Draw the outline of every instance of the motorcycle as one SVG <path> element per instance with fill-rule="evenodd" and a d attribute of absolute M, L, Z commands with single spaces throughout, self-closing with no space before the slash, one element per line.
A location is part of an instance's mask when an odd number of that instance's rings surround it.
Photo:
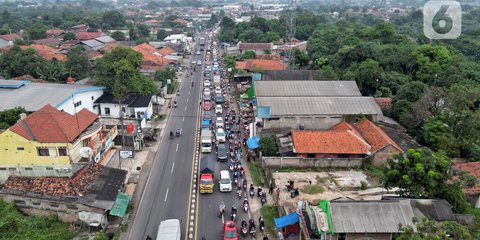
<path fill-rule="evenodd" d="M 171 130 L 170 135 L 170 139 L 173 139 L 173 132 Z"/>
<path fill-rule="evenodd" d="M 177 108 L 177 103 L 174 103 L 174 108 Z"/>
<path fill-rule="evenodd" d="M 232 163 L 231 162 L 229 168 L 232 173 L 234 168 L 234 167 Z"/>
<path fill-rule="evenodd" d="M 236 216 L 237 216 L 236 212 L 235 212 L 231 214 L 231 221 L 232 221 L 236 222 Z"/>
<path fill-rule="evenodd" d="M 254 190 L 250 189 L 250 192 L 249 193 L 251 198 L 253 198 L 255 194 Z"/>
<path fill-rule="evenodd" d="M 262 194 L 261 201 L 262 207 L 267 201 L 267 199 L 265 193 L 263 196 Z"/>
<path fill-rule="evenodd" d="M 242 190 L 240 189 L 237 190 L 238 198 L 241 199 L 242 195 Z"/>
<path fill-rule="evenodd" d="M 222 218 L 223 214 L 224 216 L 225 209 L 220 209 L 219 212 L 219 218 Z"/>
<path fill-rule="evenodd" d="M 262 231 L 263 232 L 265 228 L 265 224 L 262 218 L 259 223 L 259 227 L 260 231 Z"/>
<path fill-rule="evenodd" d="M 245 212 L 248 212 L 249 204 L 248 203 L 244 203 L 243 206 Z"/>
<path fill-rule="evenodd" d="M 245 179 L 243 182 L 243 188 L 245 191 L 247 187 L 247 183 Z"/>
<path fill-rule="evenodd" d="M 296 198 L 294 197 L 299 196 L 299 193 L 298 188 L 294 188 L 296 189 L 292 190 L 290 194 L 291 198 Z"/>
<path fill-rule="evenodd" d="M 246 227 L 245 225 L 241 227 L 241 230 L 243 237 L 246 237 L 248 232 L 247 225 Z"/>

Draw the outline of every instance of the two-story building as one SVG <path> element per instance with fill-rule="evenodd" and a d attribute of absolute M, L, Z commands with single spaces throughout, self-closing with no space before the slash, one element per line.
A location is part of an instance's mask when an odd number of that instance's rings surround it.
<path fill-rule="evenodd" d="M 76 172 L 91 161 L 99 162 L 113 145 L 113 141 L 117 134 L 117 126 L 112 126 L 108 129 L 100 123 L 96 114 L 84 108 L 74 115 L 58 110 L 49 104 L 39 110 L 21 119 L 14 125 L 0 134 L 0 177 L 1 184 L 11 175 L 39 177 L 45 176 L 56 177 L 70 177 Z"/>

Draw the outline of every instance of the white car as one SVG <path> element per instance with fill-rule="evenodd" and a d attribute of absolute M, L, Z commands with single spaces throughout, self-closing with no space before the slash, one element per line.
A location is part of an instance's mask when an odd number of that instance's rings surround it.
<path fill-rule="evenodd" d="M 217 117 L 216 120 L 216 127 L 219 128 L 224 128 L 224 122 L 222 117 Z"/>
<path fill-rule="evenodd" d="M 216 87 L 215 89 L 215 93 L 216 95 L 220 94 L 221 96 L 222 93 L 220 87 Z"/>
<path fill-rule="evenodd" d="M 218 128 L 216 134 L 216 138 L 219 142 L 223 142 L 222 143 L 226 141 L 226 135 L 223 129 L 222 128 Z"/>
<path fill-rule="evenodd" d="M 210 94 L 211 93 L 209 88 L 204 88 L 204 94 Z"/>
<path fill-rule="evenodd" d="M 223 113 L 223 109 L 221 105 L 216 105 L 215 109 L 215 113 L 218 114 L 222 114 Z"/>
<path fill-rule="evenodd" d="M 204 86 L 206 87 L 210 87 L 210 83 L 211 85 L 210 80 L 209 82 L 208 80 L 204 82 Z"/>
<path fill-rule="evenodd" d="M 198 60 L 197 63 L 198 66 L 202 65 L 202 61 L 200 60 Z"/>

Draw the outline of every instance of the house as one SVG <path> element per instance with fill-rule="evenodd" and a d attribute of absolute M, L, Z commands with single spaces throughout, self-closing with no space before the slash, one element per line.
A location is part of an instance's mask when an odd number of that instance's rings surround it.
<path fill-rule="evenodd" d="M 71 178 L 65 177 L 37 177 L 11 176 L 0 189 L 0 195 L 4 201 L 14 203 L 19 210 L 26 214 L 35 216 L 56 215 L 61 221 L 70 222 L 82 222 L 93 227 L 106 227 L 108 220 L 112 214 L 116 214 L 121 217 L 125 213 L 128 202 L 128 197 L 125 206 L 118 206 L 116 199 L 125 195 L 121 192 L 124 187 L 126 180 L 127 171 L 123 170 L 106 167 L 96 163 L 90 163 L 75 173 Z M 112 209 L 122 207 L 120 214 L 114 212 Z"/>
<path fill-rule="evenodd" d="M 186 26 L 187 27 L 192 27 L 192 23 L 191 22 L 186 20 L 182 18 L 176 18 L 174 21 L 174 22 L 179 23 Z"/>
<path fill-rule="evenodd" d="M 241 54 L 245 53 L 247 51 L 252 51 L 256 53 L 257 54 L 263 54 L 269 52 L 271 53 L 273 50 L 274 44 L 272 43 L 245 43 L 239 42 L 237 45 L 238 53 Z"/>
<path fill-rule="evenodd" d="M 480 162 L 468 162 L 464 163 L 458 163 L 453 166 L 453 169 L 456 174 L 458 174 L 462 171 L 475 178 L 477 181 L 473 187 L 467 188 L 464 189 L 464 193 L 466 194 L 469 201 L 475 208 L 480 208 Z"/>
<path fill-rule="evenodd" d="M 88 29 L 88 24 L 80 24 L 78 25 L 73 26 L 72 25 L 71 30 L 76 33 L 81 32 L 86 32 Z"/>
<path fill-rule="evenodd" d="M 17 39 L 21 39 L 22 38 L 20 34 L 15 33 L 13 34 L 8 34 L 0 35 L 0 48 L 2 48 L 14 45 L 14 41 Z"/>
<path fill-rule="evenodd" d="M 123 100 L 122 104 L 122 108 L 124 113 L 127 118 L 144 119 L 150 119 L 153 113 L 152 96 L 140 96 L 135 94 L 131 94 Z M 120 106 L 119 101 L 114 98 L 112 94 L 105 93 L 95 101 L 96 109 L 98 109 L 98 115 L 105 117 L 120 118 Z"/>
<path fill-rule="evenodd" d="M 162 56 L 162 54 L 157 51 L 157 49 L 150 45 L 146 43 L 144 43 L 131 48 L 134 50 L 143 54 L 143 60 L 142 64 L 141 69 L 145 70 L 146 69 L 160 70 L 161 68 L 172 63 L 175 62 Z"/>
<path fill-rule="evenodd" d="M 262 80 L 276 81 L 283 80 L 316 80 L 316 76 L 320 74 L 320 71 L 316 70 L 267 70 L 262 73 Z"/>
<path fill-rule="evenodd" d="M 45 59 L 50 60 L 54 59 L 54 58 L 59 61 L 63 61 L 67 60 L 67 55 L 65 54 L 59 53 L 58 50 L 51 47 L 47 45 L 35 44 L 29 44 L 31 45 L 21 46 L 19 47 L 23 50 L 29 49 L 33 49 L 37 52 L 35 53 Z"/>
<path fill-rule="evenodd" d="M 75 33 L 76 39 L 82 41 L 89 40 L 97 38 L 104 36 L 106 36 L 106 34 L 102 32 L 92 32 L 80 31 Z"/>
<path fill-rule="evenodd" d="M 287 65 L 279 61 L 275 60 L 253 59 L 249 59 L 245 61 L 238 61 L 236 62 L 236 66 L 235 68 L 239 70 L 246 70 L 250 72 L 262 71 L 269 70 L 285 70 L 287 69 Z"/>
<path fill-rule="evenodd" d="M 65 33 L 65 31 L 61 29 L 50 29 L 46 31 L 47 37 L 50 38 L 54 37 L 58 37 Z"/>
<path fill-rule="evenodd" d="M 51 105 L 60 110 L 72 115 L 85 108 L 92 112 L 97 112 L 94 106 L 94 101 L 98 99 L 103 93 L 106 87 L 87 85 L 66 84 L 44 83 L 36 83 L 31 81 L 19 80 L 0 80 L 0 110 L 11 109 L 17 107 L 24 107 L 29 112 L 34 112 L 39 110 L 46 105 Z"/>
<path fill-rule="evenodd" d="M 0 134 L 0 145 L 4 146 L 0 150 L 0 183 L 5 182 L 9 176 L 54 177 L 70 177 L 77 171 L 91 161 L 99 162 L 113 145 L 113 140 L 117 134 L 116 126 L 109 129 L 105 128 L 99 121 L 96 114 L 86 109 L 82 109 L 77 113 L 72 115 L 57 109 L 50 105 L 47 105 L 37 111 L 27 116 L 23 116 L 16 124 Z"/>
<path fill-rule="evenodd" d="M 43 45 L 53 46 L 57 47 L 61 45 L 62 41 L 61 39 L 57 38 L 45 38 L 41 39 L 34 40 L 32 41 L 36 44 Z"/>
<path fill-rule="evenodd" d="M 330 130 L 320 130 L 312 131 L 292 130 L 293 151 L 300 157 L 309 158 L 365 158 L 371 154 L 371 146 L 354 131 Z"/>
<path fill-rule="evenodd" d="M 307 41 L 301 41 L 295 38 L 292 38 L 289 43 L 284 43 L 280 45 L 274 47 L 274 52 L 275 54 L 279 54 L 284 51 L 286 51 L 290 49 L 297 49 L 302 52 L 305 52 L 307 49 Z"/>
<path fill-rule="evenodd" d="M 172 34 L 168 36 L 162 41 L 173 43 L 176 44 L 183 44 L 187 43 L 187 39 L 188 39 L 187 35 L 183 34 Z"/>
<path fill-rule="evenodd" d="M 383 116 L 380 109 L 372 97 L 363 97 L 354 81 L 287 81 L 254 81 L 254 88 L 256 101 L 257 105 L 256 110 L 257 122 L 261 122 L 264 129 L 297 129 L 301 126 L 308 130 L 325 130 L 345 120 L 348 120 L 358 115 L 362 115 L 374 121 L 379 117 Z"/>

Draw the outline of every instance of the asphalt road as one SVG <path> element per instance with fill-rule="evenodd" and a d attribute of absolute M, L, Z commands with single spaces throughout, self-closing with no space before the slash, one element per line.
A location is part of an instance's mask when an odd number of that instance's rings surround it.
<path fill-rule="evenodd" d="M 156 239 L 158 227 L 161 221 L 168 219 L 180 219 L 182 222 L 182 238 L 188 237 L 186 230 L 188 208 L 190 199 L 191 185 L 192 181 L 196 130 L 198 122 L 200 83 L 203 78 L 203 66 L 197 66 L 197 70 L 191 76 L 184 78 L 180 87 L 180 95 L 176 97 L 177 104 L 177 108 L 172 108 L 163 137 L 157 152 L 142 196 L 139 204 L 137 212 L 129 233 L 128 239 L 137 240 L 144 240 L 149 234 L 152 239 Z M 182 128 L 182 133 L 180 137 L 169 138 L 170 131 L 174 131 L 178 128 Z M 192 54 L 194 60 L 204 60 L 205 52 L 203 51 L 201 55 L 196 55 L 194 50 Z M 194 87 L 191 86 L 192 79 L 195 83 Z"/>
<path fill-rule="evenodd" d="M 243 218 L 248 222 L 249 216 L 243 211 L 243 199 L 245 195 L 239 200 L 236 192 L 237 188 L 233 183 L 233 177 L 231 173 L 233 187 L 232 188 L 232 192 L 220 192 L 219 190 L 218 177 L 221 170 L 229 170 L 229 160 L 226 162 L 218 162 L 216 167 L 217 171 L 215 175 L 216 178 L 215 183 L 215 188 L 214 193 L 210 194 L 206 193 L 200 195 L 198 190 L 197 193 L 198 204 L 197 208 L 196 239 L 202 239 L 203 236 L 208 240 L 215 240 L 222 239 L 221 237 L 224 220 L 230 220 L 231 207 L 235 204 L 237 208 L 237 231 Z M 219 206 L 222 201 L 226 204 L 226 210 L 224 215 L 225 219 L 219 218 Z M 200 159 L 204 156 L 211 155 L 216 159 L 216 152 L 214 151 L 211 153 L 202 153 Z M 216 117 L 214 106 L 212 108 L 212 118 Z M 222 115 L 225 120 L 225 108 Z M 251 235 L 244 239 L 252 239 Z M 239 178 L 240 183 L 244 178 Z M 228 149 L 228 142 L 227 147 Z"/>

